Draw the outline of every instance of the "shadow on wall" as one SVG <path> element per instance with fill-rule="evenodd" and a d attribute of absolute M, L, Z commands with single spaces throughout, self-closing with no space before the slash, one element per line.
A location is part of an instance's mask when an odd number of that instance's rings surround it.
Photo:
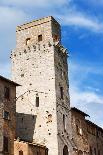
<path fill-rule="evenodd" d="M 35 131 L 36 117 L 38 116 L 34 115 L 27 114 L 21 113 L 16 113 L 16 138 L 20 138 L 20 140 L 29 141 L 27 142 L 32 142 L 33 141 L 34 129 Z"/>

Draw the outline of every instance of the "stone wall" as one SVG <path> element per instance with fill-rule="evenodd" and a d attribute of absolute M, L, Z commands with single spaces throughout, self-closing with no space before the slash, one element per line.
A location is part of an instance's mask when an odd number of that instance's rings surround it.
<path fill-rule="evenodd" d="M 103 142 L 103 129 L 99 127 L 93 123 L 89 121 L 85 118 L 88 115 L 76 109 L 75 111 L 73 107 L 71 110 L 72 120 L 71 118 L 72 124 L 72 133 L 73 139 L 77 147 L 78 155 L 79 153 L 87 155 L 89 154 L 90 155 L 102 155 L 103 153 L 103 146 L 102 148 Z"/>
<path fill-rule="evenodd" d="M 38 154 L 43 155 L 48 155 L 48 150 L 45 146 L 41 146 L 37 144 L 34 144 L 22 141 L 15 140 L 14 145 L 14 155 L 20 155 L 20 151 L 21 152 L 25 155 L 29 155 L 27 154 L 32 155 L 40 155 Z"/>
<path fill-rule="evenodd" d="M 7 150 L 6 154 L 11 155 L 15 154 L 14 153 L 14 140 L 15 136 L 16 122 L 15 124 L 16 118 L 16 85 L 12 83 L 7 80 L 5 80 L 1 78 L 0 79 L 0 153 L 1 151 L 4 155 L 5 154 L 5 150 L 4 149 L 7 144 L 5 142 L 5 147 L 4 144 L 4 138 L 5 136 L 8 140 L 8 152 Z M 5 87 L 8 88 L 9 88 L 10 93 L 10 97 L 7 99 L 5 96 Z"/>

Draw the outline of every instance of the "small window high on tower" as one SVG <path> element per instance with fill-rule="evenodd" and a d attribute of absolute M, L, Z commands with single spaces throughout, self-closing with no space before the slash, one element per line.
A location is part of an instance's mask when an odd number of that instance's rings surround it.
<path fill-rule="evenodd" d="M 63 87 L 60 87 L 60 96 L 62 100 L 63 98 Z"/>
<path fill-rule="evenodd" d="M 39 107 L 39 96 L 36 96 L 36 107 Z"/>
<path fill-rule="evenodd" d="M 42 41 L 42 35 L 38 35 L 38 42 Z"/>
<path fill-rule="evenodd" d="M 30 38 L 27 38 L 26 41 L 26 45 L 29 45 L 30 43 Z"/>

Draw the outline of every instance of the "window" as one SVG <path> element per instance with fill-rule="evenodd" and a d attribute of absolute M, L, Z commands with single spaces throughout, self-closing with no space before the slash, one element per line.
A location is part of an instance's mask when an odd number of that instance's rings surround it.
<path fill-rule="evenodd" d="M 38 42 L 42 41 L 42 35 L 38 35 Z"/>
<path fill-rule="evenodd" d="M 53 35 L 53 41 L 55 42 L 59 41 L 59 39 L 58 35 Z"/>
<path fill-rule="evenodd" d="M 4 139 L 3 148 L 4 152 L 8 152 L 8 137 L 5 137 L 4 135 Z"/>
<path fill-rule="evenodd" d="M 5 99 L 10 99 L 10 89 L 7 87 L 5 87 L 4 90 L 4 95 Z"/>
<path fill-rule="evenodd" d="M 94 148 L 94 155 L 96 155 L 96 148 Z"/>
<path fill-rule="evenodd" d="M 27 38 L 26 41 L 26 45 L 30 44 L 30 38 Z"/>
<path fill-rule="evenodd" d="M 76 130 L 77 134 L 81 135 L 82 137 L 83 133 L 80 120 L 77 119 L 76 122 Z"/>
<path fill-rule="evenodd" d="M 65 131 L 66 129 L 66 119 L 64 113 L 63 115 L 63 125 Z"/>
<path fill-rule="evenodd" d="M 39 98 L 40 97 L 36 96 L 36 107 L 39 107 Z"/>
<path fill-rule="evenodd" d="M 65 145 L 63 149 L 63 155 L 69 155 L 68 149 L 69 148 Z"/>
<path fill-rule="evenodd" d="M 60 96 L 62 100 L 63 98 L 63 87 L 60 87 Z"/>
<path fill-rule="evenodd" d="M 4 111 L 3 116 L 4 119 L 9 120 L 10 119 L 9 116 L 9 112 L 8 111 Z"/>
<path fill-rule="evenodd" d="M 19 155 L 23 155 L 23 151 L 21 151 L 23 150 L 19 151 Z"/>
<path fill-rule="evenodd" d="M 100 150 L 98 150 L 98 155 L 100 155 Z"/>

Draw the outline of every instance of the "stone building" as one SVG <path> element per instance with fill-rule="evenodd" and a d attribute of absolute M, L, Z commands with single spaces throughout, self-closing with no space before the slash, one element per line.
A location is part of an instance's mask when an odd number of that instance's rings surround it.
<path fill-rule="evenodd" d="M 14 153 L 14 140 L 15 136 L 16 122 L 15 124 L 16 120 L 16 86 L 20 86 L 18 84 L 10 80 L 5 78 L 2 76 L 0 76 L 0 155 L 13 155 Z"/>
<path fill-rule="evenodd" d="M 48 155 L 103 155 L 102 147 L 103 141 L 102 135 L 103 131 L 100 127 L 85 119 L 88 115 L 81 111 L 75 108 L 70 108 L 69 90 L 68 75 L 68 66 L 67 62 L 68 54 L 66 50 L 61 43 L 61 28 L 59 24 L 52 16 L 40 19 L 18 26 L 16 32 L 16 48 L 12 51 L 11 55 L 12 63 L 12 79 L 22 86 L 17 88 L 17 97 L 16 108 L 17 114 L 16 121 L 17 125 L 16 130 L 16 138 L 20 140 L 15 140 L 15 155 L 32 154 L 34 150 L 38 151 L 38 148 L 35 148 L 35 144 L 38 144 L 38 146 L 46 146 L 39 149 L 42 149 L 42 155 L 46 154 L 47 147 L 48 149 Z M 40 152 L 34 152 L 34 154 L 39 155 L 41 154 Z M 32 150 L 30 154 L 29 150 Z"/>
<path fill-rule="evenodd" d="M 76 108 L 71 108 L 71 118 L 72 130 L 72 134 L 73 140 L 77 148 L 78 155 L 103 155 L 103 129 L 98 126 L 87 119 L 88 115 L 80 110 Z"/>
<path fill-rule="evenodd" d="M 14 143 L 14 154 L 17 155 L 48 155 L 48 150 L 45 146 L 41 145 L 33 144 L 28 142 L 16 140 Z"/>
<path fill-rule="evenodd" d="M 28 141 L 33 143 L 37 143 L 41 145 L 45 145 L 48 149 L 48 155 L 66 155 L 70 152 L 75 152 L 74 144 L 71 139 L 71 135 L 70 114 L 69 116 L 70 109 L 70 105 L 68 87 L 69 89 L 68 78 L 68 68 L 67 59 L 68 55 L 66 50 L 61 43 L 61 28 L 59 24 L 53 17 L 49 16 L 49 17 L 44 18 L 30 22 L 17 27 L 16 34 L 16 48 L 12 52 L 11 56 L 12 62 L 12 79 L 21 85 L 21 88 L 17 88 L 17 102 L 16 104 L 18 116 L 17 119 L 19 122 L 17 126 L 17 137 L 24 141 Z M 24 119 L 27 117 L 29 119 Z"/>

